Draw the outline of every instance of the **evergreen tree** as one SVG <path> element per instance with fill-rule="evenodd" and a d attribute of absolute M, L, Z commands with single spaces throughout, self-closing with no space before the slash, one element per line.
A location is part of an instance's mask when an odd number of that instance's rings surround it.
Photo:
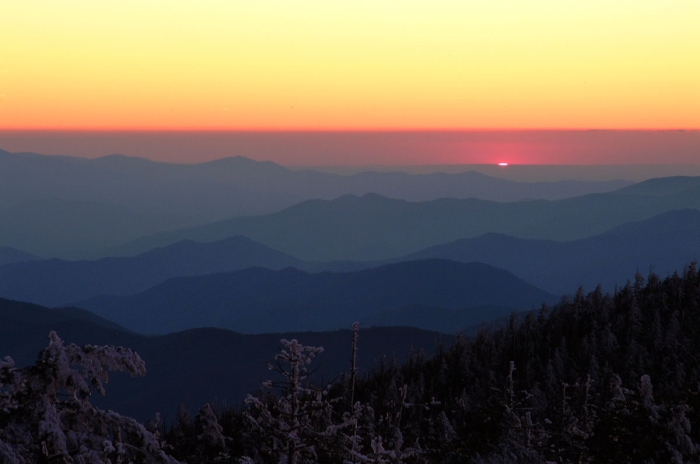
<path fill-rule="evenodd" d="M 54 331 L 49 336 L 49 346 L 40 352 L 36 363 L 26 368 L 17 368 L 9 356 L 0 362 L 0 457 L 7 463 L 29 463 L 52 462 L 75 463 L 122 463 L 131 462 L 154 463 L 176 463 L 174 459 L 164 453 L 157 437 L 135 420 L 112 411 L 103 411 L 91 404 L 89 399 L 94 390 L 104 396 L 109 370 L 124 371 L 134 376 L 145 374 L 145 363 L 136 353 L 121 347 L 88 345 L 81 347 L 72 344 L 67 347 Z"/>

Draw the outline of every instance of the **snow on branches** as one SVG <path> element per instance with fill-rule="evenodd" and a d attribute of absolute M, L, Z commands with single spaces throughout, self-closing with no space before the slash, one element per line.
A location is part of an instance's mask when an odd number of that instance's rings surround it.
<path fill-rule="evenodd" d="M 399 464 L 421 453 L 420 447 L 404 447 L 404 439 L 399 426 L 402 408 L 412 406 L 405 403 L 406 387 L 400 390 L 402 401 L 397 405 L 398 411 L 388 419 L 377 419 L 374 409 L 357 401 L 348 409 L 347 398 L 332 395 L 329 391 L 330 386 L 316 387 L 306 381 L 310 365 L 323 348 L 303 345 L 296 340 L 281 339 L 282 348 L 275 358 L 276 364 L 269 367 L 283 376 L 284 381 L 277 383 L 269 381 L 263 383 L 264 389 L 278 387 L 279 396 L 264 394 L 265 389 L 260 396 L 248 395 L 246 401 L 248 408 L 244 413 L 256 436 L 258 454 L 271 457 L 280 464 L 310 464 L 320 462 Z M 378 423 L 388 432 L 388 441 L 376 431 Z M 356 331 L 353 340 L 353 355 L 356 354 Z"/>
<path fill-rule="evenodd" d="M 303 462 L 316 458 L 319 443 L 325 436 L 325 429 L 330 423 L 331 404 L 324 400 L 325 390 L 313 388 L 305 384 L 309 366 L 316 355 L 323 352 L 323 348 L 302 345 L 295 339 L 289 340 L 281 339 L 283 347 L 275 357 L 276 365 L 268 366 L 284 377 L 285 381 L 277 386 L 281 388 L 281 395 L 272 405 L 252 395 L 248 395 L 246 403 L 251 406 L 251 414 L 247 415 L 248 420 L 259 433 L 267 453 L 277 456 L 280 462 L 291 464 Z M 266 387 L 276 386 L 271 382 L 265 382 Z"/>
<path fill-rule="evenodd" d="M 108 371 L 123 371 L 133 376 L 146 374 L 145 363 L 136 353 L 123 347 L 86 345 L 80 348 L 74 344 L 66 346 L 53 330 L 49 335 L 49 346 L 40 352 L 36 364 L 25 368 L 17 368 L 9 357 L 0 362 L 0 458 L 5 462 L 21 464 L 46 461 L 72 463 L 125 463 L 134 461 L 148 463 L 176 463 L 162 451 L 158 439 L 135 420 L 112 411 L 99 410 L 88 401 L 93 391 L 105 395 L 104 385 L 108 380 Z"/>

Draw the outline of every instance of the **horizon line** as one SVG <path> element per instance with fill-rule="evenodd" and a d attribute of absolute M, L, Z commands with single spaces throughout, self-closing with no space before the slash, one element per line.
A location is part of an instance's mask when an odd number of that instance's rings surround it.
<path fill-rule="evenodd" d="M 508 162 L 506 166 L 498 162 L 494 163 L 426 163 L 421 164 L 411 163 L 383 164 L 379 163 L 357 164 L 286 164 L 267 159 L 261 160 L 242 155 L 226 156 L 194 163 L 157 160 L 142 156 L 128 155 L 121 153 L 113 153 L 93 158 L 76 155 L 55 154 L 31 152 L 20 152 L 5 150 L 0 145 L 0 151 L 16 155 L 30 154 L 51 157 L 60 157 L 77 158 L 91 160 L 97 160 L 116 156 L 143 160 L 158 163 L 191 165 L 211 163 L 229 159 L 241 158 L 258 163 L 272 163 L 284 167 L 299 169 L 328 168 L 346 169 L 385 168 L 403 167 L 410 168 L 446 167 L 467 166 L 491 167 L 507 169 L 513 167 L 626 167 L 635 166 L 639 167 L 650 166 L 700 166 L 700 161 L 696 163 L 596 163 L 592 164 L 570 163 L 524 163 Z"/>

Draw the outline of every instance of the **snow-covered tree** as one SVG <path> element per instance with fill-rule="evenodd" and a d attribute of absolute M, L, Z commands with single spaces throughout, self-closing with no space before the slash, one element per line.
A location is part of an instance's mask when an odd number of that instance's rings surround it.
<path fill-rule="evenodd" d="M 342 427 L 345 446 L 343 464 L 365 463 L 370 464 L 401 464 L 407 462 L 406 460 L 420 455 L 422 451 L 417 443 L 410 446 L 406 446 L 397 418 L 389 416 L 383 417 L 378 421 L 372 408 L 357 401 L 352 415 L 348 416 L 346 421 L 349 426 Z M 351 434 L 345 435 L 344 429 L 350 430 Z M 384 435 L 380 435 L 378 428 L 385 431 Z"/>
<path fill-rule="evenodd" d="M 49 336 L 49 346 L 40 352 L 36 364 L 25 368 L 17 368 L 10 356 L 0 363 L 0 457 L 3 462 L 15 464 L 46 462 L 79 463 L 176 463 L 174 459 L 164 453 L 156 436 L 135 420 L 109 410 L 101 410 L 90 403 L 89 399 L 94 390 L 104 396 L 104 385 L 108 380 L 108 371 L 123 371 L 133 376 L 145 374 L 145 363 L 136 353 L 123 347 L 86 345 L 81 348 L 73 344 L 66 346 L 54 331 Z"/>
<path fill-rule="evenodd" d="M 281 390 L 280 396 L 271 402 L 249 394 L 245 402 L 251 407 L 247 417 L 261 438 L 263 451 L 275 457 L 280 464 L 292 464 L 316 462 L 319 445 L 328 435 L 327 427 L 331 426 L 332 405 L 325 398 L 326 391 L 307 384 L 308 367 L 316 356 L 323 352 L 323 348 L 302 345 L 295 339 L 289 340 L 281 339 L 283 347 L 275 358 L 276 364 L 269 367 L 285 377 L 281 384 L 275 384 L 271 381 L 264 383 L 267 388 L 278 386 Z"/>

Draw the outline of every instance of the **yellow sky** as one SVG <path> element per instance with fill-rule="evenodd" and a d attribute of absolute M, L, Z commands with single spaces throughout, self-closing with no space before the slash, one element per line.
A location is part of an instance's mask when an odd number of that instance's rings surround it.
<path fill-rule="evenodd" d="M 3 0 L 0 6 L 0 129 L 433 129 L 590 128 L 700 128 L 700 1 L 591 0 L 385 1 L 168 0 Z"/>

